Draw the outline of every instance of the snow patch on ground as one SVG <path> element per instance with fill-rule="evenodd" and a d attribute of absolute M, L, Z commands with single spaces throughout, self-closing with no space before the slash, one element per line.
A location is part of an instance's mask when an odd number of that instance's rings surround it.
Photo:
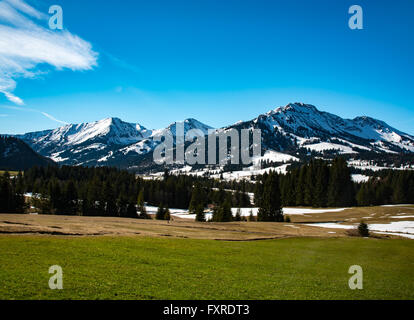
<path fill-rule="evenodd" d="M 370 231 L 382 234 L 396 235 L 407 238 L 414 239 L 414 221 L 399 221 L 397 222 L 392 222 L 388 224 L 369 224 L 368 227 Z M 357 227 L 357 225 L 345 225 L 338 223 L 316 223 L 312 224 L 305 224 L 309 226 L 314 226 L 326 228 L 339 229 L 353 229 Z"/>
<path fill-rule="evenodd" d="M 399 233 L 391 232 L 380 232 L 376 231 L 374 232 L 378 234 L 389 235 L 393 235 L 400 236 L 405 238 L 414 239 L 414 235 L 408 234 Z"/>
<path fill-rule="evenodd" d="M 380 207 L 401 207 L 408 206 L 412 206 L 412 204 L 396 204 L 394 205 L 383 205 Z"/>
<path fill-rule="evenodd" d="M 283 211 L 285 215 L 294 215 L 313 214 L 326 213 L 337 212 L 341 212 L 349 208 L 324 209 L 320 209 L 302 208 L 284 208 Z"/>
<path fill-rule="evenodd" d="M 369 227 L 370 230 L 374 231 L 391 232 L 406 233 L 414 235 L 414 221 L 399 221 L 397 222 L 392 222 L 388 224 L 370 224 Z"/>
<path fill-rule="evenodd" d="M 269 150 L 263 156 L 254 158 L 253 163 L 257 165 L 258 164 L 262 161 L 279 162 L 298 161 L 299 161 L 299 159 L 291 155 Z"/>
<path fill-rule="evenodd" d="M 365 175 L 359 174 L 354 174 L 352 175 L 352 179 L 355 183 L 359 183 L 366 182 L 368 181 L 370 177 Z"/>
<path fill-rule="evenodd" d="M 401 216 L 390 216 L 390 218 L 399 219 L 410 218 L 414 218 L 414 215 L 409 215 L 403 216 L 399 215 Z"/>
<path fill-rule="evenodd" d="M 347 154 L 358 153 L 351 148 L 351 147 L 338 144 L 325 142 L 309 145 L 304 145 L 304 147 L 313 151 L 321 152 L 327 150 L 335 150 L 339 151 L 339 153 L 343 154 Z"/>
<path fill-rule="evenodd" d="M 354 229 L 355 227 L 355 225 L 345 225 L 337 223 L 312 223 L 308 224 L 304 224 L 308 226 L 313 226 L 325 228 L 338 229 Z"/>
<path fill-rule="evenodd" d="M 348 208 L 326 209 L 322 209 L 300 208 L 284 208 L 282 212 L 286 215 L 294 215 L 313 214 L 339 212 L 346 210 Z M 187 219 L 195 219 L 195 215 L 189 214 L 188 210 L 180 209 L 170 209 L 171 215 Z M 242 217 L 249 217 L 251 213 L 256 217 L 258 213 L 259 208 L 240 208 L 240 213 Z M 157 207 L 147 206 L 147 212 L 150 214 L 155 214 L 157 211 Z M 235 216 L 239 208 L 232 208 L 233 217 Z M 212 218 L 212 213 L 205 213 L 206 219 Z"/>

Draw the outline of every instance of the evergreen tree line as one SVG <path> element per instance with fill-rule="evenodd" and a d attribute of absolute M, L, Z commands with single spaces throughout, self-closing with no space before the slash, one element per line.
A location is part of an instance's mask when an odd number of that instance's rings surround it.
<path fill-rule="evenodd" d="M 356 190 L 356 186 L 352 180 L 350 170 L 347 165 L 346 161 L 342 158 L 335 158 L 331 163 L 321 160 L 312 160 L 308 163 L 299 167 L 293 169 L 286 174 L 280 176 L 280 189 L 283 206 L 301 206 L 324 207 L 341 207 L 352 206 L 356 204 L 355 198 Z"/>
<path fill-rule="evenodd" d="M 296 167 L 289 171 L 284 175 L 279 175 L 279 183 L 282 205 L 283 206 L 339 207 L 380 205 L 408 203 L 414 203 L 414 171 L 410 170 L 386 170 L 379 172 L 365 183 L 356 183 L 352 181 L 351 171 L 344 158 L 336 158 L 331 162 L 317 159 L 313 160 L 306 164 Z M 266 180 L 269 176 L 264 174 L 256 185 L 255 196 L 255 205 L 261 207 L 261 200 L 267 197 L 268 191 L 265 190 Z"/>
<path fill-rule="evenodd" d="M 23 185 L 23 178 L 21 173 L 15 178 L 12 179 L 7 171 L 2 175 L 0 175 L 0 213 L 23 213 L 25 209 L 24 190 Z"/>
<path fill-rule="evenodd" d="M 2 187 L 2 193 L 6 194 L 6 190 L 13 190 L 8 193 L 22 195 L 26 192 L 30 192 L 37 196 L 33 198 L 33 204 L 42 214 L 60 214 L 71 215 L 136 217 L 138 208 L 139 217 L 149 217 L 145 211 L 144 203 L 154 206 L 161 206 L 185 209 L 189 208 L 191 203 L 200 203 L 204 207 L 210 203 L 221 203 L 227 198 L 232 206 L 251 206 L 249 196 L 244 192 L 239 191 L 233 192 L 225 191 L 222 186 L 218 189 L 208 187 L 215 184 L 208 179 L 181 175 L 177 176 L 166 173 L 161 180 L 145 180 L 129 172 L 107 167 L 97 168 L 75 167 L 64 166 L 60 167 L 34 167 L 26 171 L 15 180 L 19 182 L 19 193 L 14 192 L 14 180 L 9 177 Z M 9 206 L 2 208 L 1 212 L 15 212 L 15 210 Z M 2 201 L 2 205 L 11 202 Z"/>
<path fill-rule="evenodd" d="M 256 178 L 256 183 L 240 182 L 228 182 L 200 177 L 181 175 L 169 175 L 167 171 L 160 180 L 146 180 L 126 171 L 105 167 L 97 168 L 75 167 L 34 167 L 12 178 L 8 173 L 0 175 L 0 212 L 11 213 L 24 212 L 26 207 L 23 194 L 28 191 L 34 194 L 33 203 L 40 213 L 97 216 L 137 217 L 146 218 L 145 204 L 162 208 L 159 217 L 165 219 L 169 208 L 189 209 L 201 221 L 205 221 L 204 208 L 209 207 L 213 209 L 213 221 L 232 221 L 231 207 L 252 207 L 247 191 L 251 191 L 254 185 L 255 204 L 259 209 L 257 221 L 283 221 L 282 206 L 344 207 L 358 205 L 362 206 L 407 203 L 414 203 L 414 171 L 406 170 L 390 170 L 379 172 L 366 183 L 354 183 L 351 178 L 351 172 L 343 158 L 337 158 L 330 162 L 316 159 L 300 166 L 296 165 L 283 176 L 272 172 Z"/>
<path fill-rule="evenodd" d="M 367 182 L 360 184 L 356 196 L 357 205 L 363 206 L 378 205 L 414 203 L 414 171 L 388 170 L 379 174 L 379 176 L 371 178 Z"/>

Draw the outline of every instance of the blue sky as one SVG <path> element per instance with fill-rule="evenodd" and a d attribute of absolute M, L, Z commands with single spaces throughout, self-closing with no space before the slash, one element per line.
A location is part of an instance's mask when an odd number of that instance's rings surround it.
<path fill-rule="evenodd" d="M 172 122 L 192 117 L 217 128 L 241 120 L 248 120 L 279 106 L 292 102 L 312 103 L 320 109 L 348 118 L 365 115 L 380 119 L 401 130 L 414 135 L 414 62 L 414 1 L 408 0 L 387 1 L 303 0 L 282 1 L 274 0 L 190 0 L 146 1 L 136 0 L 111 1 L 93 0 L 29 0 L 25 3 L 36 9 L 37 14 L 25 9 L 26 22 L 35 21 L 39 34 L 50 39 L 45 48 L 18 46 L 18 50 L 29 50 L 24 57 L 18 52 L 9 52 L 11 45 L 3 46 L 0 37 L 0 57 L 12 57 L 24 70 L 0 67 L 0 72 L 8 72 L 3 87 L 11 96 L 0 94 L 0 133 L 21 133 L 58 127 L 65 123 L 76 123 L 92 121 L 114 116 L 130 122 L 137 122 L 149 128 L 165 127 Z M 64 31 L 42 30 L 48 26 L 47 19 L 39 14 L 48 14 L 48 7 L 58 3 L 63 9 Z M 348 7 L 357 3 L 364 9 L 364 30 L 351 30 L 348 26 Z M 13 32 L 30 32 L 30 28 L 19 26 L 16 21 L 12 22 Z M 1 0 L 12 7 L 24 0 Z M 12 36 L 9 41 L 16 42 L 18 37 Z M 2 87 L 2 80 L 0 75 L 0 92 Z M 2 22 L 0 5 L 0 27 Z"/>

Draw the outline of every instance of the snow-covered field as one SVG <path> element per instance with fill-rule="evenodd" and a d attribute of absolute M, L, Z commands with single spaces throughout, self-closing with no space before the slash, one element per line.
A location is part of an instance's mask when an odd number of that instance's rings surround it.
<path fill-rule="evenodd" d="M 397 204 L 393 205 L 383 205 L 380 207 L 399 207 L 412 206 L 412 204 Z"/>
<path fill-rule="evenodd" d="M 360 160 L 352 160 L 348 161 L 348 166 L 353 167 L 357 169 L 364 170 L 368 170 L 377 171 L 390 169 L 399 170 L 410 170 L 414 169 L 414 167 L 412 166 L 403 166 L 399 167 L 391 166 L 378 166 L 374 161 Z"/>
<path fill-rule="evenodd" d="M 266 152 L 263 156 L 254 158 L 253 161 L 254 164 L 259 164 L 261 160 L 262 161 L 279 162 L 283 162 L 298 161 L 300 160 L 296 157 L 292 156 L 288 154 L 283 153 L 270 150 L 268 151 L 266 151 Z"/>
<path fill-rule="evenodd" d="M 324 228 L 341 229 L 353 229 L 357 226 L 351 225 L 345 225 L 337 223 L 311 223 L 307 224 L 304 224 L 310 226 L 315 226 Z"/>
<path fill-rule="evenodd" d="M 344 154 L 349 154 L 358 153 L 351 148 L 351 147 L 339 144 L 324 142 L 323 142 L 315 144 L 307 145 L 302 146 L 310 150 L 319 152 L 327 150 L 332 150 L 339 151 L 339 153 Z"/>
<path fill-rule="evenodd" d="M 184 215 L 188 215 L 188 210 L 184 209 L 179 209 L 169 208 L 170 214 L 174 216 Z M 158 207 L 152 206 L 145 206 L 148 214 L 156 214 L 158 209 Z"/>
<path fill-rule="evenodd" d="M 414 239 L 414 221 L 396 221 L 398 222 L 393 222 L 386 224 L 369 224 L 368 226 L 370 231 L 381 234 L 397 235 L 405 238 Z M 306 224 L 306 225 L 326 228 L 339 229 L 352 229 L 356 228 L 359 224 L 351 225 L 346 225 L 338 223 L 314 223 L 312 224 Z"/>
<path fill-rule="evenodd" d="M 370 230 L 377 231 L 386 232 L 390 232 L 404 234 L 409 234 L 412 239 L 414 239 L 414 221 L 399 221 L 395 222 L 392 222 L 388 224 L 370 224 L 369 226 Z"/>
<path fill-rule="evenodd" d="M 413 218 L 414 218 L 414 215 L 404 215 L 406 216 L 402 215 L 398 215 L 400 216 L 390 216 L 390 218 L 398 219 Z"/>
<path fill-rule="evenodd" d="M 347 208 L 323 209 L 299 208 L 284 208 L 283 211 L 285 215 L 295 215 L 314 214 L 325 213 L 340 212 L 346 210 Z M 172 216 L 174 216 L 186 219 L 195 219 L 195 215 L 189 214 L 188 210 L 180 209 L 169 209 Z M 251 212 L 256 217 L 258 213 L 258 208 L 240 208 L 241 216 L 246 217 L 250 216 Z M 147 206 L 147 213 L 151 214 L 155 214 L 157 211 L 157 207 Z M 238 208 L 232 208 L 232 212 L 234 216 L 236 215 Z M 206 219 L 212 218 L 212 213 L 206 213 Z"/>
<path fill-rule="evenodd" d="M 373 223 L 368 225 L 370 230 L 376 233 L 383 234 L 396 235 L 407 238 L 414 239 L 414 221 L 396 221 L 384 224 L 377 224 Z M 289 207 L 291 208 L 284 208 L 283 211 L 285 215 L 303 215 L 327 213 L 341 212 L 349 208 L 322 209 L 300 208 Z M 357 227 L 358 223 L 351 225 L 347 225 L 339 223 L 305 223 L 304 225 L 335 229 L 353 229 Z M 186 219 L 195 220 L 195 214 L 189 214 L 189 211 L 185 209 L 177 209 L 171 208 L 170 210 L 171 216 Z M 250 216 L 251 212 L 256 217 L 258 213 L 258 208 L 240 208 L 241 216 L 246 217 Z M 414 218 L 414 215 L 404 215 L 402 214 L 397 216 L 391 216 L 388 218 L 401 219 Z M 157 210 L 157 207 L 151 206 L 146 206 L 147 213 L 152 214 L 156 214 Z M 208 220 L 212 218 L 212 213 L 210 212 L 205 214 L 206 219 Z M 232 208 L 233 217 L 236 215 L 238 208 Z M 370 216 L 365 218 L 371 218 Z"/>
<path fill-rule="evenodd" d="M 289 215 L 294 215 L 313 214 L 326 213 L 337 212 L 341 212 L 347 209 L 347 208 L 326 209 L 322 209 L 302 208 L 284 208 L 283 210 L 284 214 Z"/>
<path fill-rule="evenodd" d="M 225 172 L 221 173 L 220 169 L 203 169 L 191 171 L 192 169 L 189 165 L 180 169 L 171 170 L 169 174 L 184 174 L 192 176 L 204 176 L 205 174 L 209 174 L 209 177 L 215 179 L 220 179 L 221 177 L 225 180 L 229 181 L 236 180 L 249 180 L 253 176 L 262 175 L 271 171 L 274 171 L 280 174 L 287 174 L 287 169 L 290 164 L 284 164 L 277 167 L 271 167 L 263 169 L 260 169 L 258 165 L 253 165 L 249 167 L 244 170 L 239 171 Z M 161 179 L 165 172 L 156 172 L 158 173 L 153 173 L 149 176 L 140 176 L 143 178 L 148 180 L 153 179 Z"/>

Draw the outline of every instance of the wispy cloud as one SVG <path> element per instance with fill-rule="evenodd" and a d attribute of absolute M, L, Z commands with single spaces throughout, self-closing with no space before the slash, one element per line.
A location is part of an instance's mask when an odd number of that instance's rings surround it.
<path fill-rule="evenodd" d="M 68 123 L 64 121 L 58 119 L 48 113 L 34 109 L 30 108 L 14 106 L 2 106 L 3 108 L 13 110 L 21 111 L 26 112 L 30 112 L 39 113 L 46 117 L 47 118 L 60 124 L 67 125 Z M 1 114 L 0 116 L 1 118 Z"/>
<path fill-rule="evenodd" d="M 0 2 L 0 93 L 3 93 L 8 100 L 18 105 L 24 105 L 23 99 L 12 94 L 17 85 L 16 81 L 20 78 L 34 78 L 42 73 L 37 68 L 38 64 L 47 65 L 57 70 L 68 69 L 75 71 L 80 70 L 89 70 L 97 65 L 97 53 L 93 51 L 90 43 L 71 33 L 67 30 L 58 31 L 49 29 L 41 25 L 47 25 L 47 20 L 48 16 L 34 8 L 22 0 L 4 0 Z"/>
<path fill-rule="evenodd" d="M 63 121 L 57 119 L 51 115 L 45 112 L 41 112 L 43 115 L 53 121 L 66 125 L 68 124 L 67 122 Z"/>
<path fill-rule="evenodd" d="M 113 64 L 119 67 L 136 73 L 140 73 L 141 71 L 141 69 L 136 66 L 125 61 L 119 58 L 118 58 L 111 54 L 107 52 L 103 52 L 104 56 L 105 54 Z"/>

